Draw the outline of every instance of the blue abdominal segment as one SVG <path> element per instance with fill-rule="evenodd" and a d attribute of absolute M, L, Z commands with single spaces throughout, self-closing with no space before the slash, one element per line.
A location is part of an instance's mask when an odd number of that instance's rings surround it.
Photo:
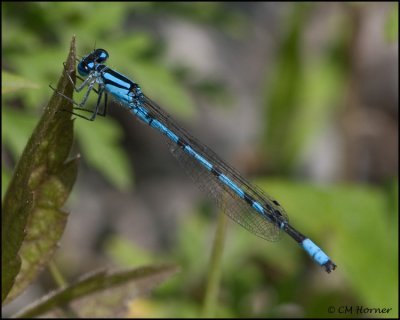
<path fill-rule="evenodd" d="M 302 246 L 307 253 L 319 264 L 322 266 L 323 265 L 327 263 L 330 259 L 314 242 L 307 238 L 302 242 Z"/>

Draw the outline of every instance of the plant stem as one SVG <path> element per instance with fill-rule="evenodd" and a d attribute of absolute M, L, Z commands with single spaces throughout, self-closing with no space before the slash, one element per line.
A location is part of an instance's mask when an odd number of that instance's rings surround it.
<path fill-rule="evenodd" d="M 208 271 L 207 281 L 202 313 L 202 317 L 209 318 L 214 318 L 216 313 L 216 306 L 218 298 L 221 271 L 221 267 L 225 234 L 226 232 L 226 224 L 227 218 L 223 211 L 219 212 L 217 228 L 213 245 L 211 259 Z"/>
<path fill-rule="evenodd" d="M 58 286 L 60 288 L 64 287 L 68 284 L 67 283 L 60 271 L 53 260 L 51 260 L 48 266 L 53 279 Z"/>

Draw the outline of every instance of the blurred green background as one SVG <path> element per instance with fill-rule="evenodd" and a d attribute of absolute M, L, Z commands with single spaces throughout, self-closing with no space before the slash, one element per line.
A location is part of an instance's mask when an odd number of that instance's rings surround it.
<path fill-rule="evenodd" d="M 146 94 L 158 103 L 189 131 L 283 204 L 294 226 L 324 248 L 339 267 L 329 276 L 315 264 L 286 236 L 278 243 L 265 242 L 229 221 L 223 258 L 221 287 L 218 299 L 217 317 L 398 317 L 398 3 L 392 3 L 169 3 L 2 3 L 2 191 L 4 195 L 14 167 L 52 92 L 47 85 L 55 83 L 60 75 L 72 35 L 76 35 L 78 55 L 83 56 L 95 47 L 106 49 L 110 54 L 109 65 L 139 83 Z M 67 209 L 72 213 L 55 259 L 66 277 L 72 279 L 89 270 L 106 265 L 125 267 L 168 261 L 182 265 L 182 271 L 148 296 L 130 303 L 129 316 L 156 317 L 195 317 L 200 315 L 211 248 L 215 233 L 217 210 L 191 182 L 169 154 L 163 138 L 137 121 L 117 104 L 111 102 L 109 116 L 91 123 L 80 119 L 75 120 L 76 143 L 74 147 L 82 156 L 78 179 Z M 52 287 L 45 272 L 27 291 L 4 310 L 7 315 L 36 299 Z M 393 308 L 389 314 L 357 314 L 357 305 L 369 308 Z M 353 306 L 353 313 L 341 313 L 341 306 Z M 336 312 L 328 313 L 329 306 L 335 307 Z"/>

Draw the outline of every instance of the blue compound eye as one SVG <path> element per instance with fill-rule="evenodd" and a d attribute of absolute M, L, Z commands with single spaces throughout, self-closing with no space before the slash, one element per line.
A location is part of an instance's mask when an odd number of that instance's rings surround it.
<path fill-rule="evenodd" d="M 93 54 L 94 54 L 95 58 L 96 56 L 95 60 L 97 63 L 101 63 L 107 60 L 109 56 L 108 52 L 106 50 L 102 49 L 96 49 Z"/>
<path fill-rule="evenodd" d="M 82 76 L 87 76 L 89 74 L 89 70 L 87 64 L 86 64 L 82 62 L 80 62 L 77 67 L 78 73 Z"/>

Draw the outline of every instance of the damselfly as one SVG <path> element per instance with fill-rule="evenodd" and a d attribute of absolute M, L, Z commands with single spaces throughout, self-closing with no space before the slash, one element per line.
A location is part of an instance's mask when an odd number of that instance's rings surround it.
<path fill-rule="evenodd" d="M 105 116 L 107 109 L 107 99 L 108 93 L 117 101 L 130 110 L 137 118 L 158 131 L 167 138 L 172 153 L 198 185 L 211 196 L 228 216 L 248 230 L 261 238 L 272 241 L 277 239 L 280 233 L 284 231 L 298 243 L 319 265 L 323 266 L 328 273 L 335 269 L 336 265 L 329 258 L 319 247 L 289 224 L 288 218 L 284 210 L 278 202 L 242 177 L 238 172 L 223 161 L 209 148 L 198 141 L 172 120 L 170 116 L 153 101 L 143 94 L 138 84 L 108 67 L 104 64 L 110 55 L 103 49 L 96 49 L 81 59 L 77 67 L 78 73 L 84 78 L 82 84 L 74 89 L 78 92 L 88 88 L 80 104 L 74 101 L 75 109 L 89 111 L 93 114 L 88 117 L 72 112 L 78 116 L 93 121 L 97 115 Z M 98 94 L 97 103 L 94 110 L 84 108 L 92 89 Z M 100 104 L 104 94 L 104 109 L 100 112 Z"/>

